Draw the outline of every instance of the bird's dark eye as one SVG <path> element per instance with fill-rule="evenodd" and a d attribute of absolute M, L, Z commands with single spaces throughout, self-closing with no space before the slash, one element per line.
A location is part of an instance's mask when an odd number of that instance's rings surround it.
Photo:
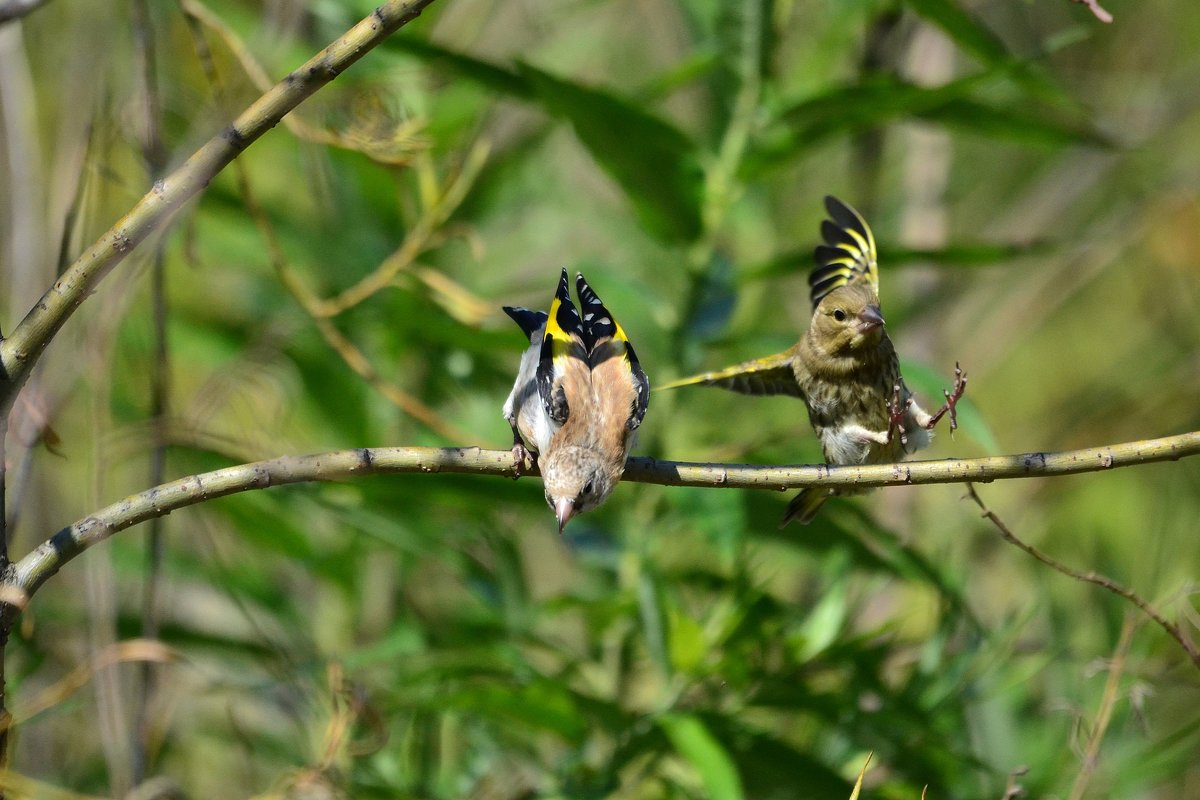
<path fill-rule="evenodd" d="M 844 310 L 840 308 L 834 310 L 833 315 L 835 319 L 840 322 L 845 320 L 846 314 Z"/>
<path fill-rule="evenodd" d="M 583 489 L 583 494 L 588 495 L 592 494 L 593 490 L 593 482 L 588 482 Z"/>

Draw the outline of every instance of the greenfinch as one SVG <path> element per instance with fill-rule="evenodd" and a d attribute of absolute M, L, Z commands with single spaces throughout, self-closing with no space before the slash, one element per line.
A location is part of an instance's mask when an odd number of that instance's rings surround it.
<path fill-rule="evenodd" d="M 672 382 L 663 389 L 696 384 L 715 386 L 750 395 L 787 394 L 804 400 L 811 425 L 818 436 L 827 464 L 854 465 L 896 462 L 929 444 L 932 430 L 943 415 L 950 413 L 952 431 L 956 426 L 955 405 L 965 390 L 966 378 L 956 364 L 954 389 L 945 393 L 945 404 L 932 415 L 918 405 L 902 378 L 898 356 L 887 334 L 878 296 L 878 264 L 874 237 L 861 214 L 835 198 L 824 198 L 830 218 L 820 226 L 825 243 L 813 251 L 816 264 L 809 277 L 814 312 L 808 330 L 796 344 L 784 352 Z M 802 490 L 790 503 L 780 526 L 795 520 L 807 525 L 830 496 L 862 493 L 858 489 L 814 487 Z"/>
<path fill-rule="evenodd" d="M 522 358 L 514 385 L 502 411 L 513 432 L 515 465 L 520 472 L 528 458 L 538 464 L 543 478 L 546 503 L 555 513 L 560 533 L 572 517 L 601 505 L 608 497 L 623 474 L 626 459 L 649 405 L 649 381 L 625 332 L 581 274 L 577 274 L 576 287 L 582 315 L 570 298 L 567 273 L 564 268 L 549 313 L 505 306 L 504 310 L 530 339 Z"/>

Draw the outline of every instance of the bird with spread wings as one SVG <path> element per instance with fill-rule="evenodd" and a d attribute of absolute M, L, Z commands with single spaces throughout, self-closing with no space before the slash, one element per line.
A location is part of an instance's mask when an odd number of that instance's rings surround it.
<path fill-rule="evenodd" d="M 966 377 L 956 364 L 954 390 L 944 392 L 945 404 L 932 415 L 917 405 L 901 374 L 898 356 L 886 330 L 879 300 L 879 276 L 875 239 L 864 218 L 848 205 L 831 196 L 824 199 L 829 218 L 820 225 L 824 242 L 813 251 L 816 265 L 809 275 L 813 313 L 809 328 L 796 344 L 783 352 L 678 380 L 661 387 L 667 389 L 691 385 L 714 386 L 749 395 L 790 395 L 804 400 L 811 424 L 820 441 L 827 464 L 846 465 L 894 462 L 928 445 L 933 427 L 949 412 L 952 431 L 956 426 L 955 405 L 965 391 Z M 781 525 L 794 520 L 808 524 L 828 497 L 859 493 L 863 490 L 811 488 L 801 491 L 790 503 Z"/>

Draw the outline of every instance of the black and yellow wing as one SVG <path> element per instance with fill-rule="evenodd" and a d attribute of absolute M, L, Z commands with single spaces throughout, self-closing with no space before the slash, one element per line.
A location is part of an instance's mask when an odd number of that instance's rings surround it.
<path fill-rule="evenodd" d="M 537 387 L 544 408 L 552 420 L 559 424 L 564 423 L 569 415 L 569 407 L 562 383 L 563 374 L 571 365 L 572 359 L 577 359 L 586 365 L 585 332 L 579 313 L 570 298 L 567 272 L 564 268 L 548 314 L 536 374 Z"/>
<path fill-rule="evenodd" d="M 830 218 L 822 222 L 821 231 L 825 244 L 817 246 L 814 251 L 815 266 L 809 276 L 812 303 L 815 308 L 823 297 L 840 286 L 855 283 L 866 283 L 878 294 L 879 285 L 876 244 L 872 233 L 864 218 L 853 208 L 834 197 L 826 196 L 825 205 Z"/>
<path fill-rule="evenodd" d="M 625 332 L 586 281 L 582 273 L 577 273 L 576 289 L 580 300 L 583 325 L 590 366 L 594 369 L 600 361 L 614 357 L 622 358 L 622 365 L 632 382 L 634 394 L 630 416 L 626 424 L 627 430 L 634 430 L 640 426 L 648 409 L 650 388 L 649 380 L 642 367 L 634 349 Z"/>
<path fill-rule="evenodd" d="M 714 386 L 743 394 L 760 396 L 769 395 L 787 395 L 795 397 L 803 397 L 792 366 L 794 356 L 791 350 L 744 362 L 716 371 L 696 375 L 674 381 L 658 388 L 669 389 L 692 385 Z"/>

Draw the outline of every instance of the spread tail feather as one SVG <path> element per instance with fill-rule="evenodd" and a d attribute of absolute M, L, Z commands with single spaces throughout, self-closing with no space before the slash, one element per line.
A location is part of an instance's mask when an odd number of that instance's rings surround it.
<path fill-rule="evenodd" d="M 791 500 L 779 527 L 782 528 L 794 520 L 805 525 L 809 524 L 816 515 L 821 507 L 833 494 L 830 489 L 816 488 L 808 488 L 803 490 Z"/>

